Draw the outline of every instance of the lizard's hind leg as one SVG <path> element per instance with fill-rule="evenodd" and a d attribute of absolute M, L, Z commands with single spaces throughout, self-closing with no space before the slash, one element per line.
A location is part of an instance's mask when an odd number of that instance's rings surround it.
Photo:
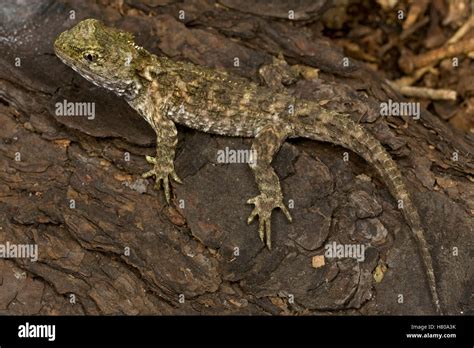
<path fill-rule="evenodd" d="M 259 220 L 259 235 L 261 240 L 271 249 L 271 214 L 274 208 L 280 208 L 289 220 L 292 221 L 291 215 L 283 202 L 283 197 L 278 177 L 271 165 L 274 156 L 278 151 L 281 145 L 289 134 L 288 130 L 285 126 L 272 124 L 265 127 L 257 134 L 252 146 L 253 161 L 249 164 L 253 171 L 260 194 L 253 198 L 248 200 L 247 203 L 255 205 L 254 209 L 248 219 L 249 225 L 258 214 Z"/>

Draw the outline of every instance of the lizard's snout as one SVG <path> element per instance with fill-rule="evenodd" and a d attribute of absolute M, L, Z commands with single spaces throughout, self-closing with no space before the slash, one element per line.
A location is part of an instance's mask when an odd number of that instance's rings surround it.
<path fill-rule="evenodd" d="M 63 49 L 64 42 L 62 38 L 63 37 L 63 33 L 61 33 L 55 40 L 53 44 L 54 50 L 57 55 L 58 53 L 58 51 L 62 51 Z"/>
<path fill-rule="evenodd" d="M 62 32 L 55 40 L 53 45 L 55 49 L 63 49 L 65 45 L 66 39 L 65 41 L 65 36 L 66 32 Z"/>

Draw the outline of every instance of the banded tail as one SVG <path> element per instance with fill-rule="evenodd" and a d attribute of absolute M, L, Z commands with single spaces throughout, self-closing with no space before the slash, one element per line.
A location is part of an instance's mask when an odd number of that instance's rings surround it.
<path fill-rule="evenodd" d="M 393 197 L 403 202 L 403 215 L 410 227 L 421 254 L 422 261 L 426 274 L 433 304 L 437 313 L 442 315 L 433 267 L 432 259 L 427 242 L 425 238 L 419 215 L 402 178 L 399 168 L 378 140 L 373 137 L 370 133 L 347 116 L 315 106 L 316 115 L 297 116 L 294 126 L 295 136 L 308 138 L 314 140 L 331 142 L 342 146 L 353 151 L 362 157 L 369 163 L 374 166 L 388 188 Z"/>

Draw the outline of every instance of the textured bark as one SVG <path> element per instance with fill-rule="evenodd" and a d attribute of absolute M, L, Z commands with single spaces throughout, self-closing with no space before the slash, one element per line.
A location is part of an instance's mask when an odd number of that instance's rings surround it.
<path fill-rule="evenodd" d="M 0 314 L 310 314 L 314 313 L 377 314 L 420 314 L 432 312 L 428 290 L 416 246 L 394 199 L 369 164 L 350 152 L 348 161 L 343 160 L 345 148 L 300 139 L 285 144 L 274 162 L 286 199 L 294 202 L 292 225 L 287 222 L 281 211 L 273 215 L 273 251 L 266 250 L 258 238 L 257 225 L 245 224 L 252 207 L 244 202 L 258 192 L 250 169 L 244 164 L 217 164 L 217 151 L 226 148 L 250 148 L 251 140 L 213 136 L 181 128 L 175 168 L 185 183 L 173 186 L 173 204 L 167 207 L 162 192 L 153 191 L 153 185 L 139 176 L 150 168 L 143 156 L 153 154 L 154 131 L 121 99 L 87 82 L 53 56 L 52 42 L 59 33 L 85 18 L 104 19 L 106 23 L 134 32 L 138 42 L 152 52 L 227 70 L 257 81 L 257 69 L 281 52 L 291 64 L 304 64 L 322 69 L 318 80 L 302 80 L 288 86 L 295 94 L 310 99 L 327 100 L 330 107 L 349 113 L 366 126 L 386 147 L 402 169 L 418 208 L 432 252 L 442 304 L 448 314 L 473 311 L 473 231 L 473 138 L 455 131 L 424 109 L 419 121 L 379 116 L 379 102 L 401 99 L 375 73 L 353 60 L 348 68 L 341 68 L 343 51 L 311 30 L 319 15 L 329 4 L 319 7 L 302 0 L 294 10 L 301 15 L 294 21 L 282 20 L 289 7 L 282 1 L 269 12 L 264 1 L 246 9 L 241 1 L 225 0 L 218 7 L 210 0 L 175 2 L 167 1 L 127 2 L 122 8 L 104 3 L 38 1 L 26 9 L 9 0 L 3 8 L 0 75 L 0 243 L 38 244 L 40 260 L 0 259 Z M 312 257 L 324 254 L 324 245 L 332 242 L 369 245 L 364 262 L 349 259 L 327 260 L 323 267 L 312 268 Z M 96 103 L 96 119 L 55 116 L 55 103 L 64 101 Z M 374 268 L 383 263 L 389 267 L 381 283 L 374 282 Z M 71 8 L 75 10 L 76 20 L 68 19 Z M 185 20 L 178 20 L 179 11 L 184 10 Z M 240 67 L 234 67 L 234 58 L 239 57 Z M 21 66 L 15 66 L 16 58 L 21 58 Z M 396 302 L 403 293 L 404 304 Z"/>

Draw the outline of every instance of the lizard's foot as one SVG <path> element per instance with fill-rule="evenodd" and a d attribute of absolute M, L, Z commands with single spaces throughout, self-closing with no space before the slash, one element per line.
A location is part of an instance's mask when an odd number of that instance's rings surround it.
<path fill-rule="evenodd" d="M 261 66 L 258 71 L 260 77 L 267 86 L 274 88 L 277 90 L 289 85 L 296 83 L 299 75 L 295 73 L 285 60 L 284 56 L 280 53 L 278 57 L 273 57 L 272 63 Z"/>
<path fill-rule="evenodd" d="M 249 225 L 258 214 L 259 220 L 259 235 L 262 242 L 266 243 L 267 247 L 271 250 L 271 214 L 274 208 L 280 208 L 286 216 L 291 223 L 292 218 L 288 210 L 284 204 L 281 197 L 271 197 L 263 193 L 247 201 L 248 204 L 253 204 L 255 205 L 254 209 L 250 215 L 247 222 Z"/>
<path fill-rule="evenodd" d="M 173 165 L 170 166 L 168 165 L 165 166 L 157 162 L 156 157 L 146 156 L 147 162 L 154 165 L 153 169 L 147 172 L 142 175 L 143 178 L 147 178 L 155 176 L 155 189 L 160 190 L 162 185 L 164 190 L 166 200 L 169 205 L 170 201 L 170 178 L 179 183 L 182 183 L 181 179 L 179 178 L 174 169 Z"/>

